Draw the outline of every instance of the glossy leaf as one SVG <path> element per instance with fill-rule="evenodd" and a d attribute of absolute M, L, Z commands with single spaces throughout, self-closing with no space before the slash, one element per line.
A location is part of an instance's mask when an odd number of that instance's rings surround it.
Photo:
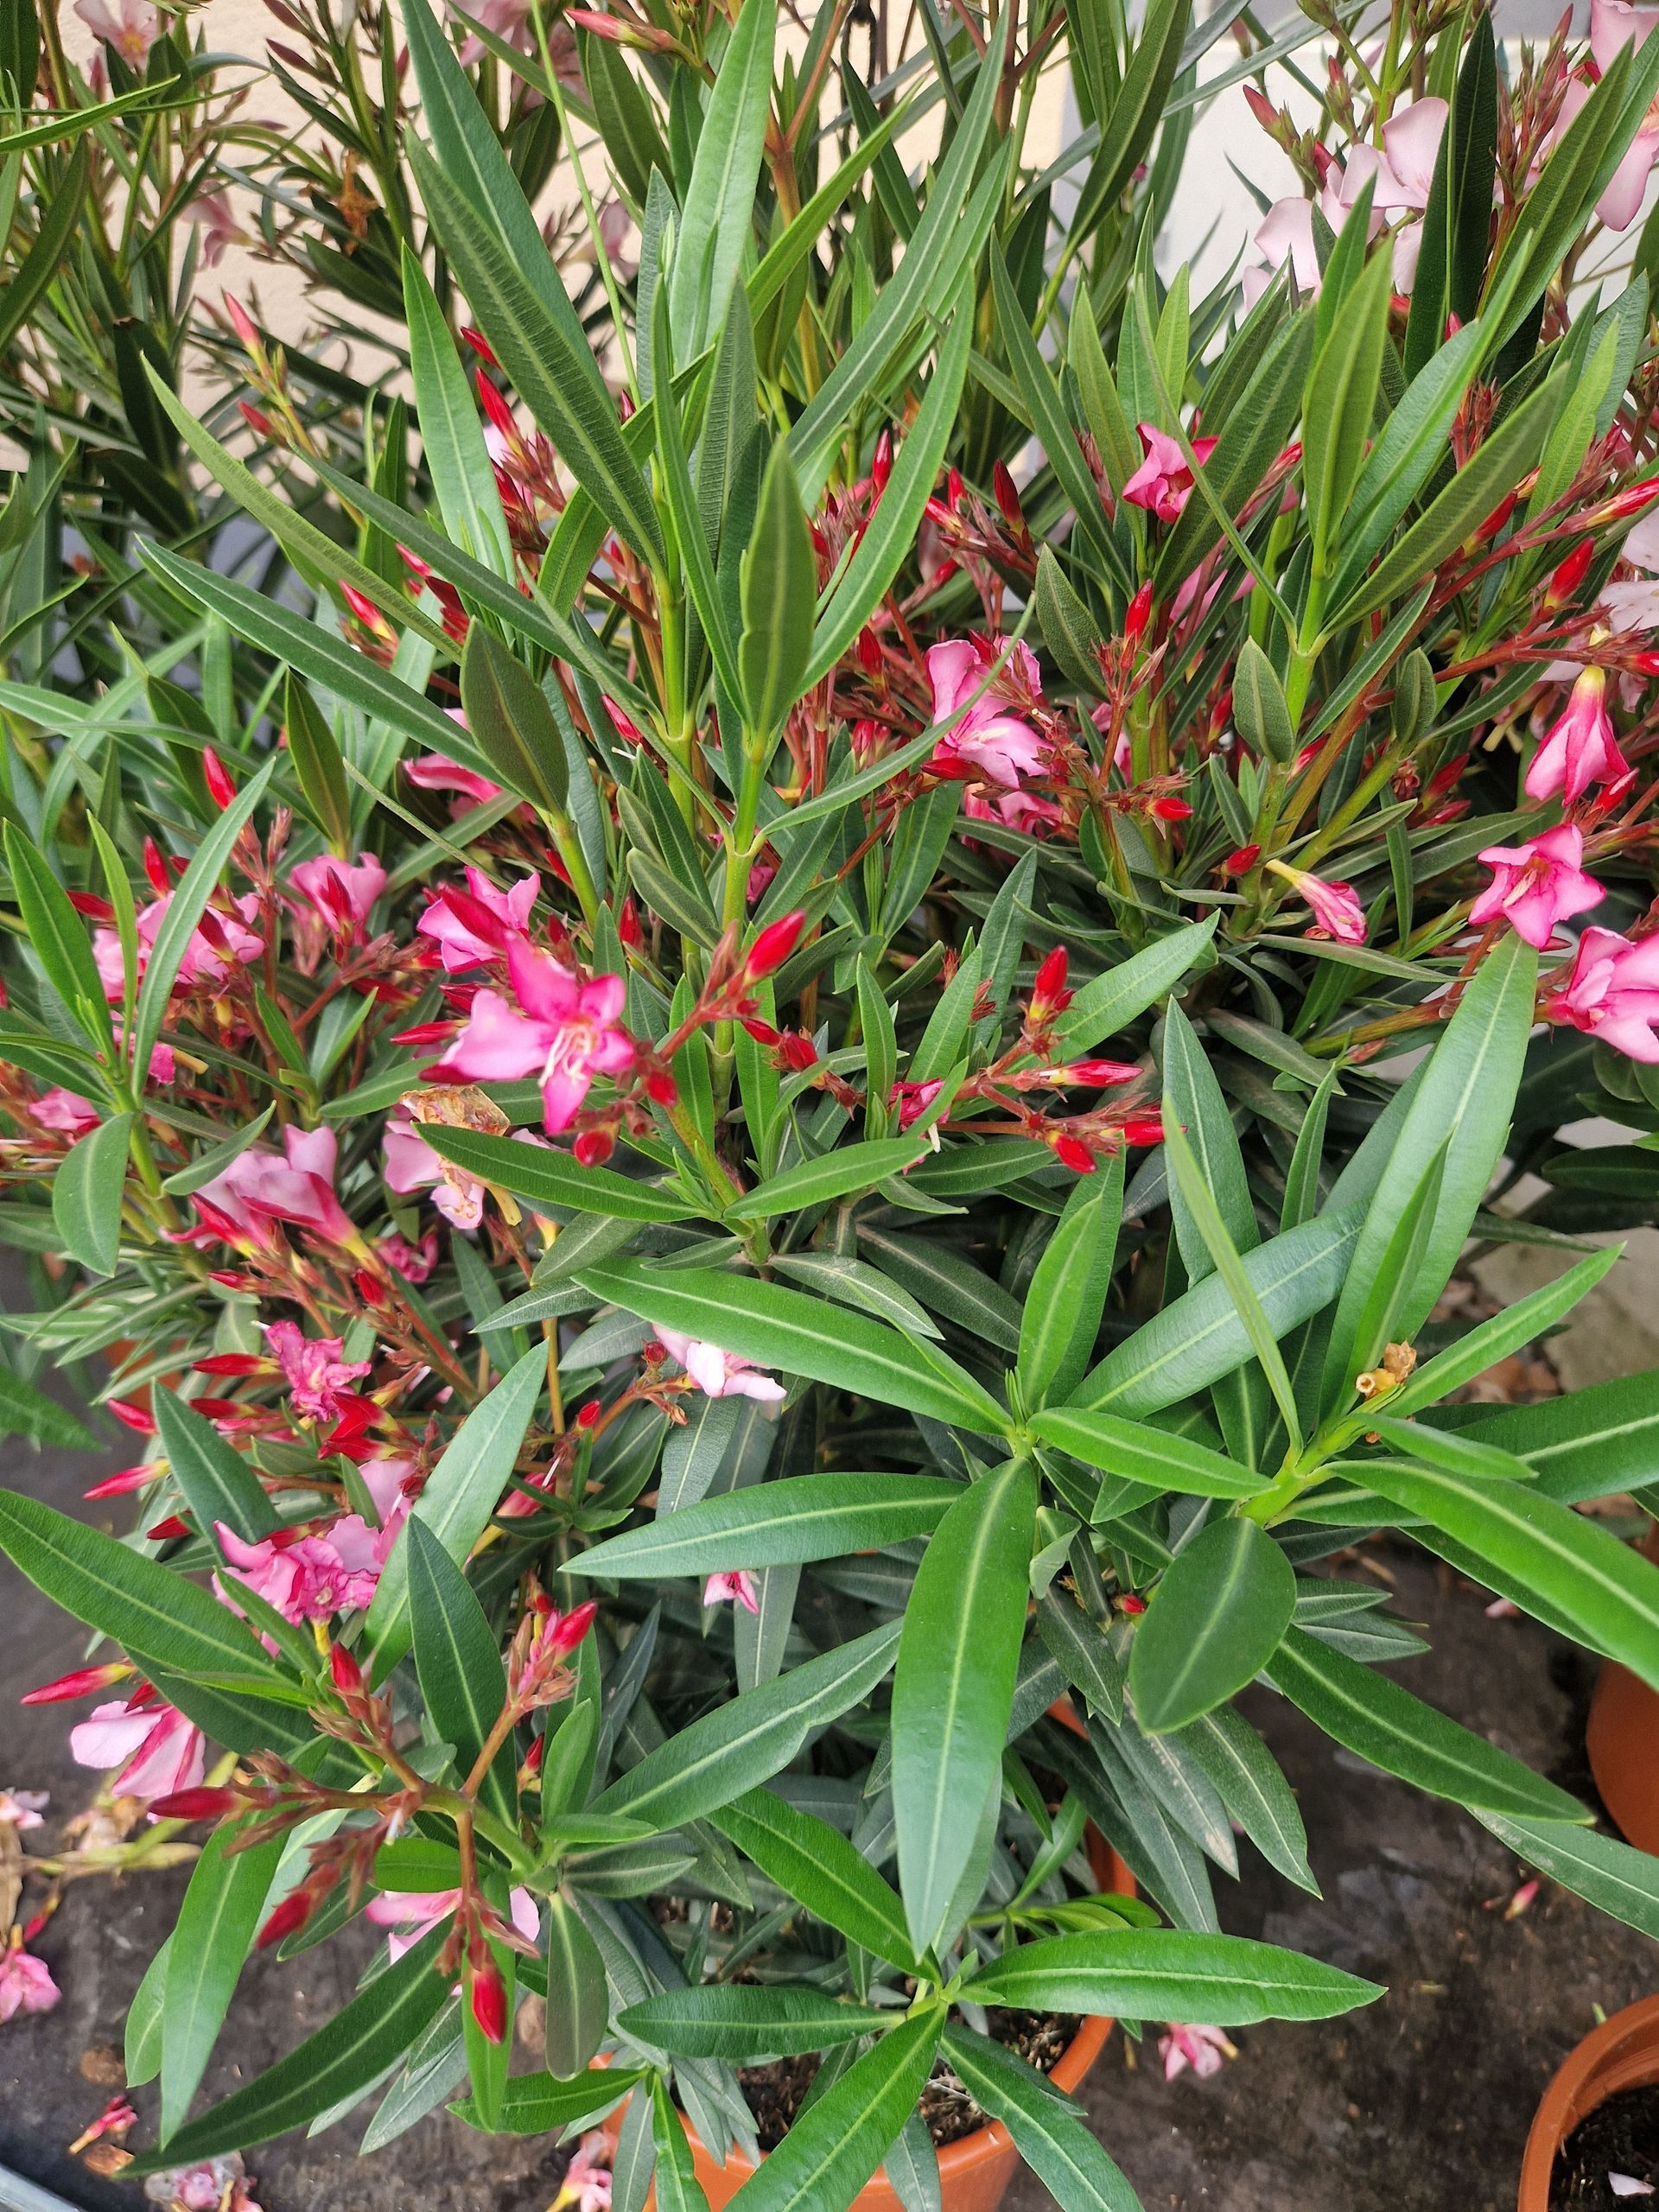
<path fill-rule="evenodd" d="M 870 1953 L 909 1972 L 916 1967 L 899 1897 L 838 1830 L 766 1789 L 753 1791 L 717 1810 L 712 1821 L 771 1881 L 816 1916 Z"/>
<path fill-rule="evenodd" d="M 1036 1408 L 1050 1398 L 1063 1402 L 1081 1380 L 1097 1338 L 1114 1264 L 1122 1205 L 1123 1163 L 1121 1154 L 1092 1175 L 1077 1180 L 1033 1275 L 1020 1321 L 1017 1378 L 1025 1402 Z"/>
<path fill-rule="evenodd" d="M 159 1385 L 152 1390 L 151 1402 L 159 1437 L 169 1466 L 203 1535 L 211 1537 L 217 1523 L 223 1522 L 241 1541 L 255 1545 L 279 1526 L 279 1516 L 250 1463 L 220 1435 L 215 1427 L 171 1389 Z"/>
<path fill-rule="evenodd" d="M 235 1827 L 220 1827 L 208 1836 L 193 1871 L 167 1950 L 164 2004 L 161 2015 L 161 2134 L 163 2145 L 183 2122 L 208 2061 L 261 1918 L 285 1840 L 278 1836 L 245 1851 L 230 1850 L 238 1835 Z"/>
<path fill-rule="evenodd" d="M 1253 1521 L 1233 1517 L 1211 1524 L 1179 1552 L 1158 1582 L 1147 1612 L 1137 1626 L 1130 1657 L 1129 1684 L 1141 1726 L 1154 1732 L 1181 1728 L 1245 1687 L 1270 1659 L 1291 1622 L 1295 1603 L 1295 1575 L 1278 1545 Z"/>
<path fill-rule="evenodd" d="M 415 1663 L 427 1713 L 438 1740 L 452 1745 L 457 1776 L 467 1779 L 506 1700 L 506 1681 L 494 1633 L 464 1574 L 425 1520 L 411 1515 L 407 1531 L 410 1620 Z M 482 1780 L 483 1802 L 511 1827 L 517 1820 L 518 1801 L 512 1739 L 501 1746 Z"/>
<path fill-rule="evenodd" d="M 601 1166 L 584 1166 L 561 1152 L 469 1130 L 429 1124 L 422 1133 L 436 1151 L 470 1174 L 508 1191 L 531 1206 L 569 1209 L 631 1220 L 677 1222 L 695 1217 L 697 1209 L 670 1192 Z"/>
<path fill-rule="evenodd" d="M 906 2021 L 853 2064 L 837 2082 L 798 2116 L 785 2138 L 731 2201 L 744 2212 L 820 2212 L 824 2206 L 849 2203 L 880 2161 L 915 2105 L 930 2072 L 939 2040 L 941 2015 L 925 2013 Z"/>
<path fill-rule="evenodd" d="M 94 1274 L 107 1276 L 115 1273 L 119 1254 L 123 1203 L 133 1116 L 120 1113 L 75 1141 L 52 1178 L 52 1212 L 63 1253 Z"/>
<path fill-rule="evenodd" d="M 874 1550 L 934 1530 L 946 1510 L 963 1494 L 961 1484 L 938 1477 L 848 1472 L 794 1477 L 702 1500 L 593 1548 L 583 1555 L 583 1573 L 604 1580 L 626 1580 L 679 1574 L 702 1575 L 729 1567 L 760 1569 Z"/>
<path fill-rule="evenodd" d="M 1002 2044 L 955 2022 L 946 2027 L 943 2046 L 953 2069 L 980 2107 L 1005 2128 L 1022 2156 L 1057 2202 L 1072 2212 L 1140 2212 L 1140 2202 L 1123 2175 L 1096 2139 L 1082 2108 Z"/>
<path fill-rule="evenodd" d="M 1278 1946 L 1228 1936 L 1169 1929 L 1126 1929 L 1039 1939 L 1006 1954 L 972 1980 L 975 2001 L 1025 2010 L 1123 2016 L 1137 2019 L 1201 2020 L 1224 2027 L 1269 2019 L 1313 2020 L 1336 2017 L 1382 1996 L 1381 1986 Z"/>
<path fill-rule="evenodd" d="M 836 1997 L 830 1992 L 776 1982 L 717 1984 L 669 1990 L 620 2012 L 617 2025 L 633 2039 L 677 2056 L 727 2059 L 735 2063 L 763 2056 L 813 2053 L 883 2029 L 891 2016 Z"/>

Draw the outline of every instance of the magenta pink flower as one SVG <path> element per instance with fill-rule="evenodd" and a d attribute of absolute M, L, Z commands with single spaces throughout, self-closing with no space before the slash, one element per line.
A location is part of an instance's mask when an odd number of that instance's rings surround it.
<path fill-rule="evenodd" d="M 1366 925 L 1363 908 L 1351 884 L 1324 880 L 1313 874 L 1275 860 L 1266 862 L 1268 868 L 1287 880 L 1313 912 L 1314 931 L 1342 944 L 1362 944 L 1366 939 Z"/>
<path fill-rule="evenodd" d="M 45 1092 L 30 1107 L 31 1116 L 42 1127 L 78 1137 L 99 1125 L 100 1116 L 91 1101 L 59 1085 Z"/>
<path fill-rule="evenodd" d="M 935 1079 L 919 1083 L 897 1082 L 893 1087 L 888 1103 L 897 1108 L 900 1132 L 907 1131 L 925 1115 L 943 1090 L 943 1079 Z"/>
<path fill-rule="evenodd" d="M 957 775 L 973 769 L 1005 787 L 1016 785 L 1021 774 L 1035 774 L 1044 767 L 1048 747 L 1034 728 L 989 691 L 973 700 L 997 656 L 988 640 L 949 640 L 931 647 L 926 655 L 935 724 L 961 716 L 938 742 L 931 764 L 937 771 Z M 1040 702 L 1040 671 L 1033 657 L 1021 642 L 1016 645 L 997 682 L 1007 690 L 1017 687 L 1033 705 Z"/>
<path fill-rule="evenodd" d="M 399 1233 L 392 1232 L 378 1240 L 378 1250 L 384 1263 L 407 1281 L 418 1287 L 429 1281 L 438 1262 L 438 1243 L 435 1231 L 428 1230 L 417 1244 L 412 1244 Z"/>
<path fill-rule="evenodd" d="M 507 945 L 508 971 L 515 1002 L 492 988 L 477 991 L 467 1024 L 439 1064 L 475 1081 L 506 1081 L 537 1074 L 540 1077 L 545 1128 L 553 1133 L 570 1126 L 596 1076 L 620 1072 L 632 1065 L 635 1046 L 619 1020 L 626 999 L 626 984 L 619 976 L 603 976 L 585 983 L 554 959 L 515 938 Z"/>
<path fill-rule="evenodd" d="M 265 1325 L 264 1332 L 282 1370 L 295 1409 L 302 1418 L 334 1421 L 343 1412 L 350 1385 L 371 1372 L 371 1361 L 345 1361 L 341 1338 L 307 1338 L 296 1323 L 284 1319 Z"/>
<path fill-rule="evenodd" d="M 1163 522 L 1173 522 L 1182 514 L 1194 488 L 1194 480 L 1181 448 L 1174 439 L 1150 423 L 1141 423 L 1136 426 L 1146 458 L 1123 486 L 1123 499 L 1142 507 Z M 1212 436 L 1191 440 L 1193 453 L 1200 466 L 1208 460 L 1217 441 Z"/>
<path fill-rule="evenodd" d="M 221 1522 L 214 1525 L 232 1581 L 245 1585 L 290 1622 L 327 1621 L 340 1611 L 367 1610 L 403 1516 L 391 1518 L 377 1531 L 355 1514 L 339 1516 L 323 1535 L 289 1536 L 284 1532 L 250 1545 Z M 235 1611 L 233 1597 L 224 1593 Z"/>
<path fill-rule="evenodd" d="M 12 1941 L 0 1944 L 0 2024 L 21 2015 L 41 2013 L 54 2008 L 61 1995 L 46 1963 L 22 1948 L 21 1936 L 15 1930 Z"/>
<path fill-rule="evenodd" d="M 457 1889 L 440 1891 L 386 1891 L 372 1899 L 365 1910 L 370 1921 L 390 1930 L 387 1947 L 394 1962 L 411 1948 L 431 1929 L 453 1916 L 461 1902 L 461 1891 Z M 516 1885 L 510 1892 L 509 1907 L 513 1927 L 529 1942 L 534 1943 L 539 1931 L 539 1911 L 531 1891 Z"/>
<path fill-rule="evenodd" d="M 126 1698 L 96 1706 L 90 1717 L 70 1731 L 71 1751 L 79 1764 L 95 1769 L 122 1769 L 111 1786 L 114 1794 L 149 1801 L 200 1783 L 205 1770 L 205 1742 L 201 1732 L 174 1707 L 159 1701 L 146 1684 Z"/>
<path fill-rule="evenodd" d="M 1038 836 L 1065 823 L 1065 810 L 1058 802 L 1026 789 L 997 790 L 994 794 L 984 793 L 978 788 L 969 788 L 963 797 L 963 810 L 967 818 L 998 822 L 1025 835 Z"/>
<path fill-rule="evenodd" d="M 296 864 L 291 874 L 291 883 L 329 924 L 363 923 L 386 887 L 386 872 L 377 857 L 361 854 L 354 863 L 346 861 L 330 854 Z"/>
<path fill-rule="evenodd" d="M 509 890 L 502 892 L 479 869 L 469 865 L 466 869 L 467 886 L 464 893 L 455 887 L 439 887 L 416 925 L 416 931 L 437 943 L 446 972 L 459 972 L 504 956 L 511 937 L 524 935 L 542 885 L 538 874 L 523 877 Z"/>
<path fill-rule="evenodd" d="M 264 950 L 264 938 L 248 925 L 259 918 L 259 899 L 251 893 L 236 900 L 234 914 L 211 908 L 188 939 L 175 985 L 179 989 L 199 984 L 221 985 L 228 979 L 233 963 L 248 964 Z M 114 928 L 100 927 L 93 934 L 93 956 L 108 999 L 113 1003 L 121 1001 L 124 992 L 124 966 L 119 937 Z M 156 935 L 175 895 L 168 892 L 137 912 L 137 976 L 142 981 Z"/>
<path fill-rule="evenodd" d="M 1562 792 L 1568 806 L 1576 804 L 1592 784 L 1620 782 L 1632 772 L 1618 744 L 1605 702 L 1606 677 L 1600 667 L 1584 667 L 1574 683 L 1567 709 L 1548 733 L 1528 770 L 1523 785 L 1529 796 L 1541 802 Z"/>
<path fill-rule="evenodd" d="M 1497 847 L 1483 849 L 1478 859 L 1494 871 L 1494 881 L 1473 901 L 1470 919 L 1479 925 L 1506 918 L 1525 941 L 1541 950 L 1548 943 L 1557 923 L 1598 905 L 1604 895 L 1603 887 L 1580 869 L 1584 839 L 1578 827 L 1567 823 L 1514 849 Z"/>
<path fill-rule="evenodd" d="M 333 1192 L 338 1144 L 333 1130 L 320 1128 L 308 1133 L 291 1124 L 283 1130 L 284 1158 L 259 1147 L 248 1149 L 196 1194 L 210 1241 L 224 1224 L 251 1241 L 263 1237 L 266 1222 L 287 1222 L 355 1249 L 361 1239 Z M 197 1231 L 194 1241 L 204 1241 L 204 1232 Z"/>
<path fill-rule="evenodd" d="M 429 753 L 417 760 L 404 760 L 404 772 L 410 781 L 423 789 L 450 791 L 456 795 L 453 810 L 456 816 L 504 796 L 503 788 L 480 773 L 439 753 Z"/>
<path fill-rule="evenodd" d="M 759 1613 L 758 1596 L 752 1576 L 746 1570 L 726 1570 L 709 1574 L 705 1584 L 702 1601 L 707 1607 L 728 1601 L 740 1605 L 753 1616 Z"/>
<path fill-rule="evenodd" d="M 161 34 L 161 16 L 151 0 L 75 0 L 74 12 L 95 37 L 112 47 L 136 76 L 143 77 L 150 49 Z"/>
<path fill-rule="evenodd" d="M 1190 2067 L 1201 2080 L 1219 2072 L 1224 2059 L 1236 2057 L 1238 2052 L 1222 2030 L 1209 2024 L 1170 2024 L 1166 2034 L 1159 2039 L 1158 2047 L 1166 2081 L 1173 2081 Z"/>
<path fill-rule="evenodd" d="M 665 1328 L 656 1332 L 662 1344 L 702 1391 L 710 1397 L 744 1395 L 762 1402 L 780 1402 L 787 1393 L 768 1372 L 753 1367 L 751 1363 L 715 1345 Z"/>
<path fill-rule="evenodd" d="M 1552 1021 L 1570 1024 L 1639 1062 L 1659 1062 L 1659 936 L 1633 941 L 1611 930 L 1591 925 L 1581 933 L 1563 990 L 1547 1010 Z"/>

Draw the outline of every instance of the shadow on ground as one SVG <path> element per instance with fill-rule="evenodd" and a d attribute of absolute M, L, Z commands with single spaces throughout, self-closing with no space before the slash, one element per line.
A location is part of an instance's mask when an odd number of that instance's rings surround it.
<path fill-rule="evenodd" d="M 1501 1910 L 1522 1878 L 1512 1856 L 1470 1820 L 1351 1761 L 1271 1694 L 1253 1692 L 1249 1707 L 1300 1793 L 1324 1901 L 1302 1897 L 1257 1861 L 1221 1897 L 1230 1930 L 1283 1942 L 1389 1985 L 1384 2001 L 1327 2029 L 1273 2025 L 1239 2033 L 1239 2059 L 1211 2082 L 1164 2083 L 1150 2052 L 1131 2070 L 1116 2035 L 1084 2094 L 1101 2138 L 1157 2212 L 1510 2212 L 1524 2137 L 1538 2096 L 1559 2062 L 1595 2018 L 1659 1987 L 1659 1949 L 1548 1885 L 1527 1915 L 1506 1923 Z M 182 1875 L 76 1883 L 38 1946 L 65 1992 L 54 2013 L 0 2027 L 0 2162 L 94 2212 L 138 2206 L 137 2188 L 99 2181 L 64 2151 L 106 2101 L 97 2056 L 119 2049 L 124 2008 L 175 1910 Z M 1576 1652 L 1529 1621 L 1486 1621 L 1479 1594 L 1415 1554 L 1384 1553 L 1403 1616 L 1427 1623 L 1434 1649 L 1404 1675 L 1419 1693 L 1572 1789 L 1588 1789 L 1580 1751 L 1589 1669 Z M 423 2212 L 546 2212 L 561 2164 L 550 2145 L 484 2139 L 438 2114 L 375 2158 L 355 2158 L 356 2123 L 262 2148 L 249 2158 L 265 2212 L 399 2212 L 414 2194 Z M 243 1978 L 227 2046 L 207 2082 L 216 2098 L 276 2059 L 350 1995 L 362 1955 L 348 1934 L 287 1967 L 255 1961 Z M 54 1821 L 86 1803 L 92 1779 L 67 1758 L 67 1709 L 0 1707 L 0 1784 L 53 1789 Z M 79 1663 L 80 1635 L 5 1573 L 0 1593 L 0 1685 L 22 1687 Z M 99 1468 L 85 1455 L 44 1452 L 0 1444 L 3 1479 L 73 1511 Z M 1035 2212 L 1052 2201 L 1029 2176 L 1010 2195 L 1007 2212 Z M 155 2116 L 151 2088 L 134 2098 L 147 2125 Z"/>

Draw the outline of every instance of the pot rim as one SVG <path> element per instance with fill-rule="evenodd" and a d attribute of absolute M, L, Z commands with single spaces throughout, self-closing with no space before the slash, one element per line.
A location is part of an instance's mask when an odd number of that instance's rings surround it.
<path fill-rule="evenodd" d="M 1518 2194 L 1518 2212 L 1547 2212 L 1554 2167 L 1558 2152 L 1577 2124 L 1611 2096 L 1632 2088 L 1659 2084 L 1659 1995 L 1650 1996 L 1621 2010 L 1592 2031 L 1571 2050 L 1553 2077 L 1537 2107 L 1526 2144 Z"/>

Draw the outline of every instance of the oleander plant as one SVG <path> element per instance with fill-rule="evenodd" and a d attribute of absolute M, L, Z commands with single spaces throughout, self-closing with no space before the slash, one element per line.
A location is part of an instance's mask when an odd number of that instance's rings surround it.
<path fill-rule="evenodd" d="M 1270 40 L 1248 7 L 1154 0 L 1135 32 L 1102 0 L 927 9 L 908 55 L 842 0 L 799 17 L 764 0 L 331 11 L 272 3 L 319 137 L 288 155 L 264 234 L 328 284 L 334 331 L 370 308 L 393 368 L 365 384 L 226 309 L 211 427 L 143 344 L 131 377 L 196 526 L 144 531 L 92 616 L 67 613 L 41 541 L 43 461 L 11 478 L 4 514 L 0 1227 L 29 1285 L 5 1320 L 0 1411 L 14 1433 L 86 1440 L 41 1379 L 52 1364 L 135 1440 L 82 1519 L 0 1493 L 0 1551 L 92 1633 L 83 1669 L 29 1695 L 82 1703 L 73 1742 L 137 1823 L 122 1852 L 196 1851 L 186 1896 L 128 2019 L 128 2079 L 158 2085 L 159 2140 L 128 2172 L 201 2166 L 363 2106 L 372 2151 L 432 2110 L 575 2146 L 563 2203 L 842 2212 L 880 2169 L 909 2212 L 941 2203 L 939 2151 L 995 2120 L 1067 2210 L 1136 2202 L 1052 2068 L 1106 2015 L 1206 2069 L 1234 2025 L 1338 2016 L 1382 1993 L 1321 1961 L 1220 1933 L 1212 1883 L 1249 1850 L 1317 1891 L 1297 1801 L 1249 1719 L 1287 1700 L 1348 1753 L 1465 1808 L 1539 1872 L 1659 1936 L 1659 1872 L 1563 1790 L 1380 1670 L 1424 1649 L 1351 1554 L 1386 1530 L 1659 1688 L 1659 1572 L 1580 1504 L 1659 1482 L 1659 1375 L 1512 1408 L 1464 1402 L 1465 1386 L 1568 1314 L 1658 1194 L 1659 389 L 1642 193 L 1659 149 L 1659 11 L 1597 0 L 1589 44 L 1501 51 L 1482 8 L 1398 0 L 1379 35 L 1333 0 Z M 1154 257 L 1203 103 L 1238 97 L 1300 178 L 1211 291 Z M 340 2015 L 220 2104 L 194 2107 L 248 1955 L 328 1942 L 364 1967 Z M 1471 1240 L 1563 1249 L 1558 1280 L 1471 1327 L 1442 1298 Z M 172 112 L 184 48 L 64 143 Z M 1030 150 L 1039 92 L 1063 72 L 1079 118 L 1055 162 Z M 20 1928 L 0 1966 L 7 2012 L 48 2000 Z M 49 148 L 80 97 L 42 79 L 29 146 Z M 79 297 L 86 257 L 35 270 L 42 303 Z M 1592 1154 L 1560 1133 L 1596 1116 L 1625 1139 Z M 41 251 L 15 194 L 8 254 Z"/>

